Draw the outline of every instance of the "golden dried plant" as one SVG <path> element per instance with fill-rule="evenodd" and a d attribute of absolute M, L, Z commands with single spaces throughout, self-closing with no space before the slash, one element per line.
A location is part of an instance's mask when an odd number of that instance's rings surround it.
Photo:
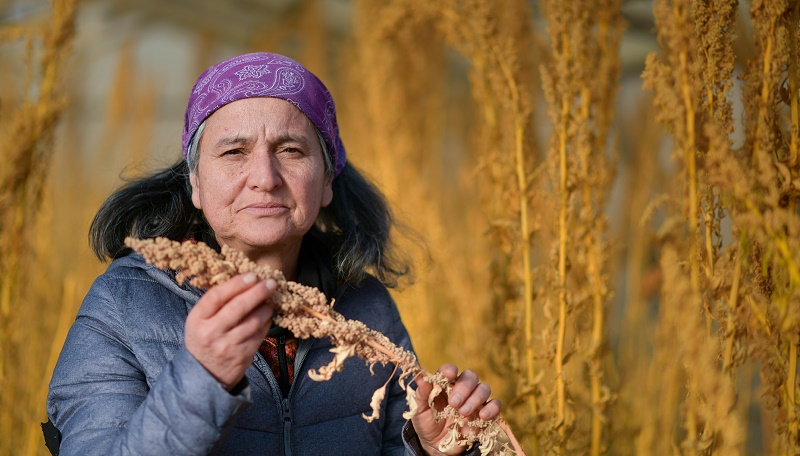
<path fill-rule="evenodd" d="M 635 159 L 614 161 L 615 138 L 608 126 L 616 96 L 620 2 L 543 2 L 472 0 L 391 0 L 354 2 L 354 30 L 331 36 L 314 0 L 303 0 L 276 25 L 255 36 L 251 46 L 292 53 L 327 81 L 340 103 L 340 117 L 349 155 L 380 184 L 404 221 L 427 238 L 429 258 L 417 253 L 415 263 L 430 261 L 415 287 L 394 295 L 423 360 L 454 359 L 478 368 L 508 405 L 503 414 L 520 434 L 529 453 L 622 454 L 756 454 L 759 441 L 764 454 L 796 454 L 800 424 L 797 391 L 800 232 L 797 203 L 800 185 L 799 1 L 755 0 L 747 3 L 752 25 L 738 15 L 732 0 L 659 0 L 654 2 L 660 52 L 647 63 L 645 113 L 656 112 L 670 137 L 665 142 L 643 116 L 629 115 L 620 124 L 620 141 L 637 148 Z M 34 455 L 44 387 L 39 381 L 45 360 L 51 364 L 59 348 L 54 344 L 69 323 L 86 276 L 96 275 L 99 265 L 81 260 L 77 281 L 56 279 L 75 250 L 73 229 L 61 231 L 31 254 L 4 229 L 32 225 L 35 190 L 22 200 L 6 185 L 0 197 L 0 290 L 0 372 L 14 372 L 1 378 L 0 436 L 0 455 L 22 448 Z M 4 145 L 24 117 L 10 107 L 64 67 L 55 61 L 53 74 L 30 52 L 26 55 L 27 86 L 3 95 Z M 140 160 L 147 147 L 153 105 L 137 104 L 112 87 L 113 112 L 143 112 L 132 131 L 144 132 L 123 152 Z M 0 39 L 37 52 L 42 30 L 3 24 Z M 72 152 L 86 147 L 60 146 L 71 150 L 56 174 L 62 181 L 76 169 L 97 178 Z M 61 194 L 41 212 L 92 214 Z M 621 205 L 608 204 L 616 168 L 630 178 L 620 193 Z M 215 51 L 215 40 L 208 36 L 197 46 L 202 70 Z M 45 146 L 52 136 L 28 127 L 23 134 Z M 13 324 L 40 312 L 45 317 L 35 329 Z M 673 150 L 674 173 L 657 155 L 667 145 Z M 45 167 L 30 174 L 29 191 L 42 186 Z M 745 110 L 741 129 L 731 107 L 738 96 Z M 119 70 L 140 76 L 134 62 L 121 59 Z M 606 320 L 610 301 L 619 304 L 619 321 Z M 23 280 L 31 266 L 40 271 L 26 292 Z M 621 231 L 611 234 L 606 215 L 621 220 Z M 60 103 L 42 102 L 39 113 L 53 113 Z M 739 65 L 742 84 L 734 85 L 734 51 Z M 536 132 L 545 132 L 555 143 L 538 144 Z M 9 210 L 3 204 L 25 200 L 23 209 Z M 67 135 L 75 135 L 78 120 L 70 119 Z M 0 166 L 0 182 L 14 169 Z M 46 217 L 32 236 L 46 232 Z M 128 115 L 118 125 L 127 134 Z M 546 70 L 536 76 L 534 60 Z M 535 129 L 548 115 L 551 125 Z M 103 197 L 90 188 L 92 202 Z M 34 266 L 33 253 L 46 264 Z M 159 96 L 144 88 L 145 99 Z M 530 9 L 539 7 L 543 22 Z M 60 313 L 51 309 L 63 299 Z M 31 305 L 13 306 L 20 298 Z"/>
<path fill-rule="evenodd" d="M 480 0 L 463 1 L 453 0 L 429 5 L 430 14 L 439 19 L 437 25 L 446 42 L 461 53 L 469 62 L 470 91 L 477 109 L 476 128 L 473 134 L 475 167 L 469 174 L 481 176 L 480 196 L 483 213 L 489 224 L 489 275 L 494 329 L 500 344 L 508 350 L 494 355 L 497 370 L 514 374 L 511 402 L 526 406 L 514 415 L 514 419 L 533 454 L 537 454 L 539 445 L 536 427 L 541 415 L 538 405 L 540 372 L 536 360 L 534 342 L 535 299 L 532 240 L 537 228 L 535 218 L 530 209 L 533 193 L 531 178 L 537 154 L 532 126 L 532 87 L 534 82 L 531 52 L 533 48 L 528 6 L 522 1 L 507 2 L 499 11 L 491 2 Z"/>
<path fill-rule="evenodd" d="M 793 454 L 800 448 L 800 418 L 798 414 L 797 367 L 800 324 L 799 295 L 800 221 L 797 210 L 800 193 L 800 156 L 797 149 L 800 136 L 800 91 L 798 87 L 798 28 L 800 24 L 800 6 L 797 2 L 781 1 L 770 2 L 754 1 L 750 5 L 756 55 L 748 62 L 743 77 L 744 131 L 745 143 L 733 156 L 712 160 L 715 182 L 727 197 L 728 207 L 741 248 L 741 254 L 736 266 L 737 277 L 741 276 L 738 293 L 739 299 L 748 303 L 752 317 L 747 321 L 748 351 L 760 367 L 766 406 L 774 412 L 776 439 L 773 450 Z"/>
<path fill-rule="evenodd" d="M 605 321 L 611 294 L 609 285 L 606 204 L 614 175 L 613 156 L 609 146 L 613 106 L 620 71 L 618 48 L 623 28 L 619 1 L 579 1 L 564 5 L 555 1 L 542 1 L 542 13 L 547 22 L 546 53 L 539 71 L 552 129 L 544 173 L 538 184 L 541 192 L 552 193 L 555 204 L 548 214 L 547 234 L 541 238 L 542 248 L 552 254 L 543 264 L 542 301 L 549 322 L 541 332 L 554 387 L 549 388 L 552 412 L 547 426 L 548 444 L 554 454 L 579 453 L 598 455 L 607 451 L 606 415 L 612 396 L 606 373 L 607 338 Z"/>
<path fill-rule="evenodd" d="M 789 57 L 797 55 L 798 5 L 785 1 L 752 3 L 749 8 L 754 27 L 756 55 L 748 62 L 744 77 L 744 146 L 734 150 L 729 134 L 734 131 L 729 96 L 733 70 L 733 34 L 737 2 L 661 1 L 655 9 L 664 56 L 648 58 L 645 81 L 654 91 L 662 119 L 674 134 L 676 159 L 682 165 L 683 195 L 674 195 L 679 211 L 671 216 L 684 220 L 666 234 L 662 267 L 665 273 L 664 300 L 668 302 L 694 303 L 682 314 L 668 316 L 666 309 L 661 324 L 672 327 L 683 349 L 681 359 L 687 379 L 682 450 L 688 454 L 710 454 L 712 449 L 740 455 L 746 434 L 736 407 L 736 371 L 750 357 L 761 366 L 761 378 L 770 408 L 775 409 L 776 451 L 796 452 L 798 439 L 797 386 L 796 374 L 798 333 L 797 290 L 798 224 L 796 205 L 798 190 L 793 182 L 798 170 L 797 155 L 793 155 L 798 117 L 791 112 L 797 105 L 797 66 Z M 732 236 L 724 243 L 720 221 L 724 215 L 730 215 Z M 665 423 L 673 419 L 663 410 Z M 779 105 L 782 101 L 788 109 L 788 115 Z M 697 326 L 702 315 L 705 324 Z"/>
<path fill-rule="evenodd" d="M 478 441 L 482 455 L 525 454 L 501 417 L 486 421 L 477 417 L 470 420 L 460 415 L 454 407 L 447 405 L 439 412 L 433 402 L 442 392 L 449 398 L 451 391 L 449 381 L 440 373 L 432 374 L 425 371 L 418 363 L 414 354 L 396 345 L 383 334 L 356 320 L 348 320 L 334 310 L 335 302 L 328 303 L 326 296 L 318 289 L 284 279 L 282 272 L 253 262 L 242 253 L 226 246 L 218 253 L 202 242 L 186 241 L 182 243 L 165 238 L 137 239 L 128 237 L 124 244 L 141 255 L 147 262 L 162 270 L 176 270 L 175 279 L 180 285 L 187 281 L 197 288 L 207 288 L 224 282 L 238 274 L 253 272 L 262 280 L 272 279 L 277 282 L 277 288 L 270 301 L 275 307 L 274 323 L 291 331 L 299 339 L 329 338 L 334 346 L 330 351 L 335 355 L 328 365 L 309 370 L 308 375 L 313 381 L 326 381 L 342 369 L 346 360 L 353 356 L 361 357 L 370 365 L 392 363 L 400 371 L 398 382 L 405 391 L 409 410 L 402 416 L 410 420 L 417 412 L 416 397 L 410 381 L 420 379 L 433 385 L 428 401 L 436 420 L 451 419 L 448 437 L 439 442 L 439 450 L 446 453 L 456 445 L 470 446 Z M 372 415 L 362 415 L 369 422 L 380 417 L 381 406 L 389 379 L 385 385 L 374 392 L 371 403 Z"/>
<path fill-rule="evenodd" d="M 493 240 L 503 238 L 519 223 L 517 202 L 508 210 L 509 198 L 490 200 L 489 195 L 502 184 L 504 191 L 517 186 L 496 171 L 513 160 L 514 136 L 502 128 L 503 121 L 512 114 L 507 92 L 491 94 L 482 82 L 488 74 L 500 75 L 494 62 L 484 62 L 463 70 L 460 63 L 478 58 L 486 47 L 470 50 L 485 33 L 486 21 L 498 22 L 498 11 L 492 12 L 491 2 L 429 2 L 417 0 L 396 0 L 384 2 L 356 1 L 355 60 L 351 77 L 358 84 L 350 90 L 352 112 L 343 119 L 343 131 L 357 131 L 346 138 L 353 160 L 371 173 L 386 194 L 402 221 L 426 238 L 426 251 L 414 255 L 415 263 L 422 266 L 414 287 L 395 294 L 402 315 L 414 332 L 421 360 L 453 361 L 473 365 L 483 378 L 488 378 L 503 399 L 514 398 L 516 377 L 509 374 L 509 354 L 485 349 L 486 338 L 498 339 L 499 346 L 520 348 L 506 341 L 523 308 L 497 295 L 501 289 L 518 297 L 522 277 L 509 268 L 508 255 L 519 255 L 518 244 L 504 243 L 501 252 L 494 248 Z M 516 2 L 501 12 L 506 26 L 512 21 L 515 27 L 499 28 L 507 38 L 527 25 L 526 14 L 517 14 L 523 2 Z M 470 91 L 476 99 L 495 104 L 485 118 L 472 118 L 472 111 L 463 107 Z M 474 127 L 472 136 L 479 144 L 462 144 L 463 138 L 452 139 L 451 129 L 465 124 Z M 485 216 L 492 210 L 492 237 L 486 236 Z M 447 81 L 454 72 L 473 83 Z M 413 243 L 403 242 L 400 247 L 416 253 Z M 508 39 L 508 45 L 521 47 L 526 43 Z M 450 327 L 448 339 L 437 328 Z M 494 272 L 491 279 L 484 272 L 488 264 Z M 429 312 L 432 307 L 444 308 L 445 312 Z M 457 344 L 447 343 L 455 338 L 464 342 Z M 465 55 L 456 57 L 451 47 Z M 502 134 L 502 145 L 493 139 Z M 503 51 L 511 56 L 524 53 Z M 480 197 L 483 204 L 474 204 Z"/>
<path fill-rule="evenodd" d="M 654 90 L 658 119 L 668 127 L 676 141 L 672 157 L 680 166 L 680 186 L 668 199 L 668 217 L 661 231 L 663 247 L 660 265 L 664 277 L 659 324 L 662 337 L 655 349 L 659 360 L 675 353 L 677 340 L 680 357 L 672 360 L 672 382 L 685 378 L 686 395 L 681 407 L 683 434 L 677 437 L 672 431 L 677 403 L 667 404 L 651 424 L 661 421 L 657 427 L 677 441 L 685 454 L 709 454 L 716 446 L 726 454 L 740 454 L 744 437 L 744 427 L 735 408 L 736 387 L 731 365 L 723 366 L 717 361 L 724 343 L 736 335 L 735 331 L 719 333 L 712 328 L 733 324 L 724 285 L 727 279 L 728 263 L 720 254 L 722 243 L 720 220 L 724 216 L 719 189 L 711 183 L 705 163 L 713 157 L 727 157 L 732 152 L 728 134 L 733 131 L 731 109 L 728 92 L 732 85 L 734 25 L 737 4 L 735 0 L 708 3 L 682 0 L 656 2 L 655 12 L 659 38 L 663 48 L 662 56 L 648 55 L 643 76 L 645 87 Z M 652 370 L 664 370 L 664 365 L 654 361 Z M 660 443 L 660 451 L 667 451 L 667 443 Z M 668 395 L 672 398 L 681 397 L 673 390 Z"/>
<path fill-rule="evenodd" d="M 36 223 L 53 148 L 55 127 L 66 103 L 62 85 L 62 73 L 73 39 L 76 1 L 72 0 L 54 0 L 46 20 L 38 23 L 26 24 L 5 23 L 0 29 L 0 43 L 6 45 L 21 44 L 25 71 L 22 83 L 14 88 L 20 96 L 0 134 L 0 152 L 4 164 L 0 168 L 0 435 L 0 455 L 21 451 L 31 454 L 36 449 L 28 437 L 34 421 L 39 415 L 43 398 L 38 383 L 32 389 L 30 378 L 38 378 L 46 366 L 36 363 L 49 348 L 47 339 L 42 343 L 21 331 L 19 321 L 26 314 L 15 306 L 25 295 L 24 289 L 34 267 L 31 263 L 30 248 L 35 242 L 31 229 Z M 40 318 L 31 327 L 38 329 Z"/>

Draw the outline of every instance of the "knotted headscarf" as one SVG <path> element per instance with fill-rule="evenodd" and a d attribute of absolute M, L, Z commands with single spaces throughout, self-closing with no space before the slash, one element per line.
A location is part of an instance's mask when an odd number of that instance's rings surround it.
<path fill-rule="evenodd" d="M 270 53 L 251 53 L 237 56 L 213 65 L 200 75 L 191 92 L 185 114 L 182 141 L 182 150 L 185 158 L 188 154 L 191 141 L 200 124 L 219 108 L 234 101 L 246 98 L 263 97 L 270 97 L 282 99 L 295 105 L 314 124 L 321 134 L 331 158 L 337 177 L 345 166 L 346 154 L 344 146 L 340 138 L 334 103 L 329 91 L 317 77 L 296 61 L 281 55 Z"/>

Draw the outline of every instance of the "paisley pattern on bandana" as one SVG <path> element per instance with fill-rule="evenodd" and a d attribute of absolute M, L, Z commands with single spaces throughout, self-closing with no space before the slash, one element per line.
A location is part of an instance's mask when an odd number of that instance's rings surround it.
<path fill-rule="evenodd" d="M 234 73 L 239 76 L 239 81 L 249 78 L 258 78 L 265 74 L 269 74 L 270 71 L 267 65 L 258 65 L 260 66 L 247 65 L 242 69 Z"/>
<path fill-rule="evenodd" d="M 297 62 L 284 56 L 270 53 L 253 53 L 238 56 L 219 63 L 206 70 L 198 79 L 191 91 L 185 115 L 182 142 L 184 157 L 188 154 L 189 143 L 201 123 L 218 109 L 227 104 L 244 98 L 263 97 L 279 98 L 291 103 L 307 116 L 320 132 L 325 142 L 335 168 L 335 176 L 345 167 L 346 155 L 344 146 L 340 138 L 334 102 L 328 90 L 318 78 Z"/>

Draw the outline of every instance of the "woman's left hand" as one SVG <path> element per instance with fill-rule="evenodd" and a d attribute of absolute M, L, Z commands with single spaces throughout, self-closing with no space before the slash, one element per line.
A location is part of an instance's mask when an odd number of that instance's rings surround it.
<path fill-rule="evenodd" d="M 458 410 L 461 415 L 471 420 L 477 417 L 488 421 L 498 416 L 502 405 L 498 399 L 489 400 L 491 393 L 491 388 L 485 383 L 480 382 L 477 374 L 467 369 L 459 375 L 457 366 L 450 364 L 444 364 L 438 369 L 450 382 L 454 382 L 451 394 L 446 405 L 444 393 L 440 395 L 434 402 L 434 406 L 440 411 L 448 404 Z M 428 397 L 432 389 L 432 385 L 420 379 L 417 383 L 417 397 L 418 409 L 417 413 L 412 419 L 412 423 L 422 445 L 423 450 L 430 455 L 455 455 L 463 453 L 467 448 L 457 445 L 446 453 L 441 453 L 438 449 L 439 442 L 447 436 L 451 420 L 445 420 L 435 421 L 433 412 L 428 403 Z"/>

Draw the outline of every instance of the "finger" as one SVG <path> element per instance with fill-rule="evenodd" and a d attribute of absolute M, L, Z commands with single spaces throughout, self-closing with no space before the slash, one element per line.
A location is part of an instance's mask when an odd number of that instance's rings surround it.
<path fill-rule="evenodd" d="M 263 339 L 272 324 L 273 306 L 263 300 L 262 303 L 254 308 L 251 312 L 242 318 L 230 331 L 232 336 L 240 340 L 254 339 L 259 341 Z"/>
<path fill-rule="evenodd" d="M 233 298 L 249 288 L 253 287 L 257 281 L 257 276 L 253 273 L 247 273 L 235 277 L 228 281 L 210 288 L 198 302 L 192 310 L 196 317 L 207 319 L 216 314 L 229 301 Z"/>
<path fill-rule="evenodd" d="M 246 290 L 231 299 L 228 304 L 221 308 L 213 318 L 218 319 L 225 330 L 229 330 L 241 324 L 255 309 L 266 304 L 266 300 L 272 295 L 277 288 L 277 284 L 272 278 Z"/>
<path fill-rule="evenodd" d="M 459 413 L 467 417 L 477 410 L 479 410 L 487 402 L 491 395 L 491 388 L 485 383 L 478 383 L 463 403 L 459 408 Z"/>
<path fill-rule="evenodd" d="M 432 385 L 426 381 L 421 376 L 416 379 L 416 387 L 415 392 L 416 396 L 417 406 L 418 413 L 422 412 L 428 409 L 429 407 L 427 399 L 430 394 L 432 390 Z"/>
<path fill-rule="evenodd" d="M 472 394 L 479 382 L 477 374 L 470 370 L 466 370 L 459 375 L 454 384 L 449 399 L 449 405 L 457 409 L 461 408 Z M 486 395 L 480 403 L 482 403 L 489 398 Z"/>
<path fill-rule="evenodd" d="M 485 404 L 479 413 L 479 418 L 486 420 L 490 420 L 496 418 L 500 413 L 502 406 L 501 401 L 497 399 L 493 399 Z"/>
<path fill-rule="evenodd" d="M 458 376 L 458 367 L 454 365 L 449 363 L 444 363 L 446 364 L 441 365 L 438 371 L 444 375 L 450 382 L 454 382 Z"/>

